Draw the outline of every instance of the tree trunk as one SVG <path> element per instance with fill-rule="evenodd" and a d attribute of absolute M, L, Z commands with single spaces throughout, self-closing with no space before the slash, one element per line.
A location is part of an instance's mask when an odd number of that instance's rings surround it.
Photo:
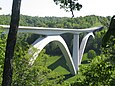
<path fill-rule="evenodd" d="M 10 25 L 9 32 L 7 40 L 6 50 L 5 55 L 4 65 L 3 76 L 2 86 L 11 86 L 12 81 L 13 67 L 13 62 L 14 50 L 16 42 L 18 28 L 20 16 L 20 10 L 21 0 L 13 0 L 12 10 L 11 19 Z"/>

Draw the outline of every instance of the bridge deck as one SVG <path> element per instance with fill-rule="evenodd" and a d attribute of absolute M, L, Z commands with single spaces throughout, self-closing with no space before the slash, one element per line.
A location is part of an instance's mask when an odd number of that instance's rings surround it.
<path fill-rule="evenodd" d="M 59 35 L 65 33 L 69 33 L 78 34 L 84 32 L 92 32 L 98 30 L 102 28 L 101 26 L 99 27 L 88 28 L 82 29 L 72 29 L 58 28 L 52 28 L 38 27 L 31 27 L 23 26 L 19 26 L 19 32 L 23 32 L 26 33 L 24 32 L 28 33 L 32 33 L 46 35 Z M 11 26 L 7 25 L 0 25 L 0 27 L 4 27 L 2 28 L 9 30 L 7 29 Z"/>

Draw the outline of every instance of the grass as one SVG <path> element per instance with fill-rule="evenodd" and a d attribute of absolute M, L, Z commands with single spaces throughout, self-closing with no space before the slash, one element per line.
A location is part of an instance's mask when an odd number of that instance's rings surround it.
<path fill-rule="evenodd" d="M 75 81 L 76 80 L 76 76 L 73 76 L 70 72 L 68 66 L 66 65 L 66 61 L 64 57 L 62 56 L 49 56 L 47 59 L 47 60 L 46 64 L 48 68 L 63 75 L 65 76 L 65 80 L 69 81 L 70 82 Z M 84 62 L 88 60 L 87 55 L 88 54 L 84 54 L 84 57 L 82 61 Z M 84 65 L 86 64 L 88 63 L 84 63 Z"/>
<path fill-rule="evenodd" d="M 40 57 L 36 59 L 38 59 L 42 61 L 43 61 L 43 64 L 45 61 L 45 66 L 46 66 L 53 71 L 54 71 L 60 74 L 61 75 L 65 76 L 64 80 L 67 81 L 71 82 L 76 80 L 76 76 L 72 75 L 70 72 L 69 67 L 68 67 L 65 59 L 64 56 L 50 56 L 46 54 L 43 53 L 45 53 L 43 50 L 42 53 L 38 56 Z M 82 61 L 82 64 L 86 65 L 87 64 L 89 59 L 87 58 L 87 54 L 88 53 L 84 54 Z M 78 74 L 77 76 L 78 78 L 80 74 Z M 41 58 L 47 58 L 45 59 L 41 60 L 43 59 Z"/>
<path fill-rule="evenodd" d="M 61 56 L 53 56 L 49 57 L 46 64 L 47 64 L 48 68 L 53 70 L 54 71 L 59 72 L 61 74 L 70 74 L 68 66 L 66 64 L 65 58 Z"/>
<path fill-rule="evenodd" d="M 51 56 L 47 59 L 47 63 L 46 64 L 48 68 L 54 71 L 59 73 L 60 74 L 65 76 L 65 80 L 71 77 L 72 77 L 72 76 L 67 65 L 66 66 L 66 61 L 64 57 L 62 56 Z"/>

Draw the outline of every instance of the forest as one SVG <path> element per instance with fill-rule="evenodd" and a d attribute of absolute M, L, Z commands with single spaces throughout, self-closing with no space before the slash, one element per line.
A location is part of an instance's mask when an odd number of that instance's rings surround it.
<path fill-rule="evenodd" d="M 74 29 L 82 29 L 99 26 L 103 26 L 103 30 L 95 32 L 95 40 L 91 37 L 90 37 L 86 47 L 85 52 L 83 56 L 82 63 L 79 70 L 77 75 L 74 76 L 70 74 L 69 70 L 63 55 L 58 46 L 54 43 L 53 42 L 47 45 L 43 51 L 40 54 L 37 59 L 32 66 L 27 64 L 29 64 L 29 58 L 32 56 L 27 54 L 28 53 L 28 49 L 30 48 L 32 43 L 38 38 L 42 36 L 43 35 L 32 34 L 28 33 L 28 34 L 23 33 L 19 33 L 15 49 L 15 52 L 13 66 L 14 68 L 13 73 L 13 77 L 12 86 L 114 86 L 115 84 L 115 55 L 115 38 L 111 37 L 106 47 L 102 47 L 102 39 L 108 28 L 111 18 L 110 16 L 104 17 L 100 16 L 92 15 L 81 17 L 70 18 L 66 17 L 43 17 L 33 16 L 21 15 L 20 18 L 20 23 L 19 21 L 20 26 L 24 26 L 45 27 L 65 28 Z M 5 49 L 7 36 L 8 35 L 3 33 L 3 29 L 1 27 L 0 34 L 0 85 L 2 82 L 2 78 L 3 66 L 5 55 Z M 72 47 L 73 47 L 72 43 L 73 39 L 73 35 L 68 33 L 67 34 L 63 34 L 61 35 L 65 40 L 67 44 L 69 47 L 70 52 L 72 52 Z M 9 25 L 10 23 L 10 15 L 0 15 L 0 25 Z M 80 40 L 82 39 L 85 33 L 81 34 L 80 35 Z"/>

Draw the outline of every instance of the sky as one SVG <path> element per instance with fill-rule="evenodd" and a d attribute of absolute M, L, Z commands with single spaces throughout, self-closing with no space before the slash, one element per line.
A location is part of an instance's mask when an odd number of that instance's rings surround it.
<path fill-rule="evenodd" d="M 64 9 L 60 9 L 60 6 L 55 4 L 53 0 L 22 0 L 21 5 L 21 14 L 25 15 L 34 16 L 44 17 L 47 16 L 65 17 L 70 17 L 72 16 L 71 12 L 65 12 L 65 10 Z M 91 15 L 106 16 L 113 16 L 115 13 L 115 0 L 78 0 L 79 3 L 83 5 L 82 9 L 79 11 L 74 11 L 74 13 L 75 17 L 84 16 Z M 2 10 L 0 10 L 0 15 L 3 14 L 11 14 L 11 12 L 12 4 L 13 0 L 0 0 L 0 7 L 2 7 Z"/>

